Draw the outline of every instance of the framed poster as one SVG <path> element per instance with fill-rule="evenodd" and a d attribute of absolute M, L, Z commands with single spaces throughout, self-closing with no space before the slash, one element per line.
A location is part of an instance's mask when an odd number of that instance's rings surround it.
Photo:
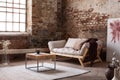
<path fill-rule="evenodd" d="M 113 54 L 114 51 L 116 53 L 116 56 L 115 54 L 116 58 L 120 60 L 120 18 L 111 18 L 113 19 L 108 19 L 107 33 L 107 61 L 110 62 L 111 62 Z"/>

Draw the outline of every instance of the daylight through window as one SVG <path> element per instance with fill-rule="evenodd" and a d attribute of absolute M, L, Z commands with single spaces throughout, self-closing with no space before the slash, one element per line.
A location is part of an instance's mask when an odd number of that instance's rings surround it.
<path fill-rule="evenodd" d="M 26 30 L 26 12 L 27 8 L 26 10 L 27 2 L 26 4 L 27 0 L 0 0 L 0 32 L 25 32 Z"/>

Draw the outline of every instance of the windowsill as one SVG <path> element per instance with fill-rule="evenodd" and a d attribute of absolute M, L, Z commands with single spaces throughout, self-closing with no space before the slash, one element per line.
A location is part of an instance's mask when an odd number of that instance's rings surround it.
<path fill-rule="evenodd" d="M 24 32 L 0 32 L 0 36 L 28 36 L 29 34 L 30 33 Z"/>

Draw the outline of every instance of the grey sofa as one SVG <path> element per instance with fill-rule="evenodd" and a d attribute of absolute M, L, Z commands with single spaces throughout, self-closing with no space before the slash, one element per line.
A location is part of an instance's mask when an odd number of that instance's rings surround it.
<path fill-rule="evenodd" d="M 69 38 L 67 41 L 65 40 L 49 41 L 48 44 L 48 46 L 51 54 L 53 54 L 61 56 L 69 57 L 73 58 L 77 58 L 82 66 L 86 65 L 85 64 L 84 62 L 86 55 L 87 57 L 88 50 L 90 46 L 90 44 L 88 43 L 84 43 L 80 48 L 81 43 L 85 41 L 87 39 L 73 38 Z M 102 52 L 100 52 L 102 48 L 102 43 L 99 39 L 97 42 L 98 45 L 97 50 L 97 60 L 96 58 L 95 62 L 102 62 L 101 58 L 100 57 L 100 53 Z"/>

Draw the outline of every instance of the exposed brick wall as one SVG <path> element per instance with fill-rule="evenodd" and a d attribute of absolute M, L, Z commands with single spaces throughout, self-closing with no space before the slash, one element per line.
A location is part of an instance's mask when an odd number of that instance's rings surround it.
<path fill-rule="evenodd" d="M 0 36 L 0 39 L 3 40 L 10 40 L 12 43 L 9 48 L 20 48 L 37 47 L 47 47 L 48 45 L 48 41 L 53 40 L 61 39 L 62 33 L 62 31 L 64 31 L 61 26 L 61 21 L 63 20 L 57 17 L 60 15 L 61 15 L 61 10 L 59 10 L 61 7 L 61 0 L 32 0 L 32 25 L 31 24 L 30 20 L 29 20 L 30 18 L 29 16 L 28 18 L 28 22 L 29 22 L 28 27 L 32 26 L 32 31 L 32 35 L 26 36 Z M 27 13 L 30 15 L 31 15 L 31 13 Z"/>
<path fill-rule="evenodd" d="M 11 44 L 9 45 L 9 49 L 20 49 L 29 48 L 30 46 L 30 44 L 27 36 L 0 36 L 0 41 L 3 40 L 10 40 Z M 0 48 L 2 48 L 2 45 L 0 45 Z"/>
<path fill-rule="evenodd" d="M 10 35 L 9 32 L 6 36 L 6 34 L 4 35 L 0 34 L 0 41 L 3 40 L 10 40 L 11 44 L 9 46 L 10 49 L 20 49 L 29 48 L 30 46 L 29 37 L 28 36 L 24 34 L 25 35 L 17 34 L 12 35 L 10 32 Z M 30 2 L 32 0 L 28 0 L 29 2 L 26 3 L 29 3 L 27 6 L 30 6 L 27 10 L 28 12 L 29 10 L 28 15 L 32 15 L 31 14 L 29 9 L 31 8 L 31 4 L 30 3 L 32 2 Z M 30 17 L 27 16 L 28 22 L 27 20 L 28 23 L 27 24 L 28 26 L 26 27 L 30 27 L 31 25 Z M 2 45 L 0 45 L 0 50 L 2 47 Z M 28 30 L 27 29 L 27 31 L 28 31 Z M 30 32 L 29 31 L 29 33 L 30 33 Z"/>
<path fill-rule="evenodd" d="M 33 0 L 33 7 L 32 11 L 33 9 L 32 16 L 32 25 L 33 23 L 32 28 L 33 32 L 32 33 L 32 38 L 37 39 L 37 42 L 39 43 L 34 43 L 32 44 L 37 44 L 38 47 L 47 47 L 47 45 L 48 41 L 52 40 L 61 39 L 62 32 L 60 31 L 62 30 L 61 27 L 61 22 L 59 22 L 60 20 L 58 17 L 59 13 L 60 15 L 60 11 L 58 11 L 58 9 L 57 5 L 59 4 L 61 5 L 59 0 Z"/>
<path fill-rule="evenodd" d="M 107 30 L 107 22 L 108 18 L 115 18 L 120 17 L 120 15 L 117 15 L 120 13 L 119 8 L 120 10 L 120 6 L 118 0 L 91 0 L 93 1 L 89 0 L 62 0 L 63 2 L 62 6 L 64 7 L 62 9 L 63 13 L 63 27 L 65 28 L 66 32 L 65 38 L 67 39 L 69 37 L 73 37 L 88 38 L 93 37 L 103 40 L 106 46 Z"/>
<path fill-rule="evenodd" d="M 15 37 L 3 36 L 5 37 L 0 36 L 0 39 L 10 39 L 12 43 L 10 48 L 23 48 L 30 47 L 33 45 L 37 45 L 37 47 L 47 47 L 47 43 L 51 40 L 66 39 L 69 37 L 84 37 L 88 38 L 91 37 L 95 37 L 100 39 L 106 42 L 107 28 L 107 21 L 108 17 L 111 18 L 115 17 L 120 17 L 119 12 L 120 14 L 120 6 L 118 0 L 92 0 L 94 1 L 88 0 L 32 0 L 32 25 L 31 24 L 28 26 L 32 26 L 32 32 L 32 36 L 24 37 L 26 36 L 13 36 Z M 29 43 L 31 38 L 33 41 L 30 46 L 30 44 Z M 27 43 L 27 46 L 26 45 Z"/>
<path fill-rule="evenodd" d="M 87 10 L 83 10 L 75 9 L 71 7 L 69 7 L 65 9 L 64 14 L 64 18 L 65 16 L 64 21 L 64 27 L 66 27 L 66 35 L 67 39 L 69 37 L 86 37 L 84 38 L 96 37 L 102 39 L 104 39 L 104 35 L 105 35 L 107 34 L 103 32 L 107 32 L 106 31 L 107 25 L 107 20 L 109 16 L 108 14 L 103 13 L 93 12 L 94 10 L 95 9 L 91 8 Z M 105 34 L 101 34 L 102 32 Z"/>

